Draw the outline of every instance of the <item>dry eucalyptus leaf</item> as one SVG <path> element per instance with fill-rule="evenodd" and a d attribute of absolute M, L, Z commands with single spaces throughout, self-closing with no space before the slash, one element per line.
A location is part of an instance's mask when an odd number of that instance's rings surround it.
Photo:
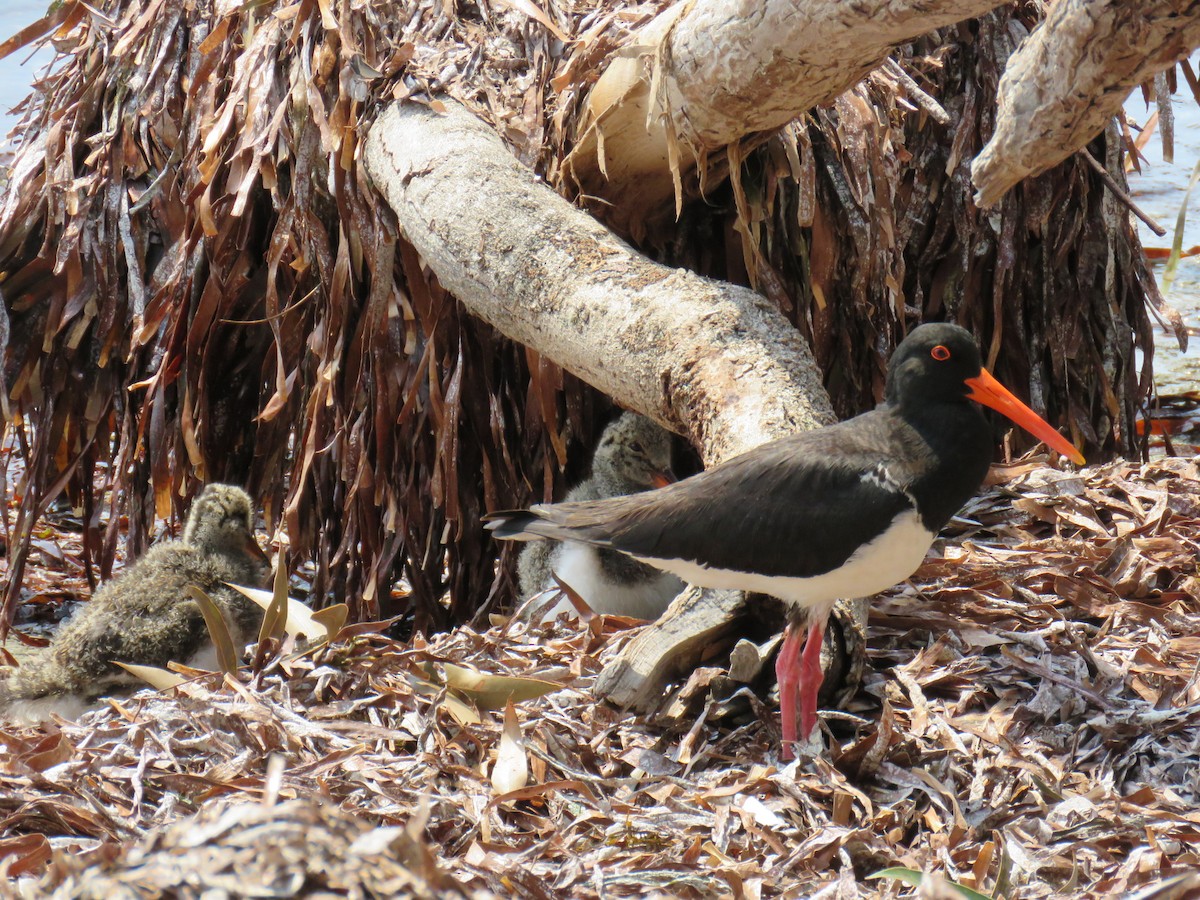
<path fill-rule="evenodd" d="M 512 700 L 510 699 L 505 707 L 503 726 L 500 737 L 495 761 L 491 774 L 491 782 L 497 793 L 502 795 L 525 787 L 529 780 L 529 769 L 526 757 L 525 742 Z"/>

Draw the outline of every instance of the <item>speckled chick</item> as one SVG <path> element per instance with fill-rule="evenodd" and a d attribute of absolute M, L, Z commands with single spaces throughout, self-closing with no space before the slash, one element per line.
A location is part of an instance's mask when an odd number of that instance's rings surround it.
<path fill-rule="evenodd" d="M 81 713 L 93 699 L 125 686 L 143 684 L 113 661 L 161 667 L 174 660 L 212 669 L 216 655 L 199 605 L 186 594 L 187 585 L 198 585 L 220 606 L 239 646 L 253 639 L 262 617 L 262 610 L 224 582 L 264 588 L 269 581 L 270 563 L 254 538 L 254 514 L 250 497 L 238 487 L 210 483 L 193 503 L 181 539 L 158 543 L 116 578 L 103 585 L 81 611 L 62 627 L 52 645 L 0 683 L 0 716 L 26 722 L 45 721 L 53 711 L 69 719 Z"/>
<path fill-rule="evenodd" d="M 526 545 L 519 558 L 518 571 L 523 599 L 553 586 L 552 572 L 569 585 L 598 613 L 655 619 L 684 587 L 679 579 L 637 561 L 621 553 L 574 542 L 535 541 Z M 670 467 L 671 445 L 670 434 L 647 417 L 627 411 L 605 429 L 594 453 L 591 476 L 568 493 L 566 501 L 601 499 L 644 491 L 674 480 Z M 545 621 L 575 608 L 565 597 L 542 614 Z"/>

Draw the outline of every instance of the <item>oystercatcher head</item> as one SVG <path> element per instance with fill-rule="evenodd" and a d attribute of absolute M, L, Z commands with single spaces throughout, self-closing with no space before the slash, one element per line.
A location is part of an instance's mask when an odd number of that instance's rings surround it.
<path fill-rule="evenodd" d="M 767 594 L 783 599 L 793 610 L 776 665 L 780 688 L 785 758 L 790 756 L 800 720 L 800 736 L 807 739 L 816 722 L 817 695 L 821 682 L 820 649 L 828 616 L 836 599 L 871 596 L 909 577 L 921 563 L 937 532 L 982 484 L 994 452 L 993 432 L 978 403 L 996 409 L 1078 464 L 1084 460 L 1076 449 L 983 369 L 977 345 L 968 332 L 953 324 L 926 324 L 915 329 L 899 346 L 890 361 L 884 402 L 876 409 L 841 423 L 771 441 L 690 478 L 651 492 L 602 500 L 536 506 L 527 511 L 500 512 L 485 519 L 497 538 L 572 540 L 619 551 L 699 586 Z"/>

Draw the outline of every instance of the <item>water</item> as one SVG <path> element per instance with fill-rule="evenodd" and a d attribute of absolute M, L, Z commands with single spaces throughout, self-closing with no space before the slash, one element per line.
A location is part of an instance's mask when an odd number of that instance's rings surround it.
<path fill-rule="evenodd" d="M 1147 213 L 1169 231 L 1161 239 L 1139 220 L 1139 233 L 1144 247 L 1170 249 L 1175 232 L 1177 220 L 1187 186 L 1200 155 L 1200 109 L 1181 79 L 1182 92 L 1177 93 L 1172 103 L 1175 117 L 1174 160 L 1171 164 L 1163 159 L 1161 138 L 1156 132 L 1142 151 L 1149 161 L 1142 163 L 1143 173 L 1131 172 L 1129 176 L 1132 197 Z M 1200 386 L 1200 288 L 1200 260 L 1200 256 L 1180 260 L 1166 299 L 1182 316 L 1191 333 L 1188 350 L 1181 354 L 1173 337 L 1163 330 L 1156 334 L 1155 379 L 1160 393 L 1165 395 L 1197 390 Z M 1188 199 L 1182 245 L 1185 250 L 1200 244 L 1200 187 L 1199 183 Z M 1146 122 L 1153 110 L 1148 110 L 1138 91 L 1126 103 L 1127 114 L 1135 121 Z M 1165 263 L 1157 262 L 1154 267 L 1162 288 Z"/>
<path fill-rule="evenodd" d="M 17 117 L 11 114 L 11 109 L 29 94 L 29 86 L 39 70 L 53 58 L 53 51 L 45 48 L 32 54 L 28 47 L 0 60 L 0 136 L 6 136 L 17 123 Z M 4 0 L 0 5 L 0 42 L 45 15 L 48 4 L 43 0 Z"/>

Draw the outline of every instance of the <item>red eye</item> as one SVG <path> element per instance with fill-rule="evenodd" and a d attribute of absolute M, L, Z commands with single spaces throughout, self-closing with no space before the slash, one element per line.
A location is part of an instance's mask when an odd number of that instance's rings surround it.
<path fill-rule="evenodd" d="M 931 357 L 938 361 L 944 361 L 950 358 L 951 354 L 948 348 L 943 345 L 938 345 L 931 349 Z"/>

